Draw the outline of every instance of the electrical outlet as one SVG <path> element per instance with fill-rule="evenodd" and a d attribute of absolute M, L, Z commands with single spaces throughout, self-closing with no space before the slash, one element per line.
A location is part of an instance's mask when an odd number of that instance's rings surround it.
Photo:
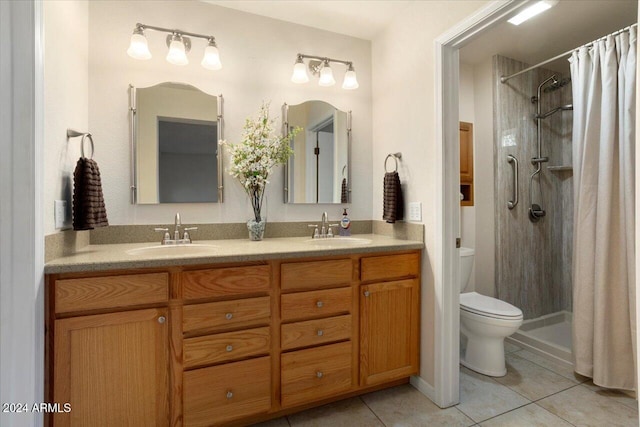
<path fill-rule="evenodd" d="M 67 213 L 67 201 L 61 200 L 54 200 L 54 212 L 55 228 L 60 229 L 65 228 L 69 226 L 68 222 Z"/>
<path fill-rule="evenodd" d="M 409 205 L 409 221 L 422 221 L 422 213 L 421 202 L 410 202 Z"/>

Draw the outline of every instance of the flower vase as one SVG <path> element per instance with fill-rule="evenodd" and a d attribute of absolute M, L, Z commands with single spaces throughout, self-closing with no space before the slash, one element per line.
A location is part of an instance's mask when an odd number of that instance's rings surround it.
<path fill-rule="evenodd" d="M 256 209 L 252 203 L 248 203 L 248 213 L 250 218 L 247 222 L 247 227 L 249 235 L 249 239 L 252 241 L 259 241 L 263 240 L 267 222 L 266 213 L 267 212 L 266 205 L 266 194 L 258 197 L 260 201 L 259 207 Z M 260 217 L 260 221 L 255 220 L 258 215 Z"/>

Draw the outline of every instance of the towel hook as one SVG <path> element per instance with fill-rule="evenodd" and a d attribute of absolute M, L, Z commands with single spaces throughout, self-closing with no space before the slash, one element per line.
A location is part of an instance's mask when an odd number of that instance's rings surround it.
<path fill-rule="evenodd" d="M 395 170 L 391 172 L 397 172 L 398 168 L 398 160 L 402 159 L 402 155 L 401 151 L 396 153 L 391 153 L 387 155 L 385 159 L 384 166 L 385 172 L 390 173 L 387 169 L 387 163 L 389 159 L 389 158 L 393 158 L 395 162 Z"/>
<path fill-rule="evenodd" d="M 92 159 L 94 154 L 94 143 L 91 134 L 87 132 L 79 132 L 75 130 L 71 129 L 67 129 L 67 139 L 71 138 L 76 137 L 82 136 L 81 143 L 81 157 L 85 158 L 84 147 L 85 140 L 87 137 L 90 143 L 91 150 L 91 154 L 90 159 Z"/>

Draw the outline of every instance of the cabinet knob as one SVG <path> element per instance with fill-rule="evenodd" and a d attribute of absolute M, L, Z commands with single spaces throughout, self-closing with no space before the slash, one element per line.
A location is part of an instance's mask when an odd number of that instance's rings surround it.
<path fill-rule="evenodd" d="M 227 399 L 231 399 L 233 397 L 233 393 L 230 389 L 228 392 L 227 390 L 226 397 Z"/>
<path fill-rule="evenodd" d="M 368 291 L 364 291 L 364 295 L 365 297 L 369 297 L 370 296 L 370 292 Z"/>
<path fill-rule="evenodd" d="M 318 301 L 317 300 L 316 305 L 318 308 L 322 308 L 324 304 L 322 301 Z"/>
<path fill-rule="evenodd" d="M 324 333 L 323 330 L 319 329 L 321 330 L 317 330 L 317 336 L 323 336 Z"/>
<path fill-rule="evenodd" d="M 226 312 L 225 317 L 227 320 L 231 320 L 233 318 L 233 314 L 231 313 L 227 313 Z"/>
<path fill-rule="evenodd" d="M 323 372 L 319 371 L 316 374 L 317 378 L 323 378 L 324 375 Z"/>
<path fill-rule="evenodd" d="M 226 347 L 226 351 L 229 352 L 231 352 L 233 350 L 233 346 L 231 345 L 227 345 Z"/>
<path fill-rule="evenodd" d="M 160 316 L 161 317 L 158 317 L 157 321 L 159 322 L 157 323 L 164 324 L 166 321 L 166 317 L 164 316 Z"/>

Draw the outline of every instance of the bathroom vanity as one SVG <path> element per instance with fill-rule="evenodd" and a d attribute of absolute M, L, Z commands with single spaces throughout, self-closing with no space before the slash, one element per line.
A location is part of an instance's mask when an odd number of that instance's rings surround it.
<path fill-rule="evenodd" d="M 99 250 L 88 250 L 86 255 L 48 264 L 46 280 L 47 402 L 71 402 L 72 412 L 54 414 L 47 423 L 56 426 L 79 425 L 186 426 L 245 425 L 403 382 L 418 371 L 420 255 L 421 244 L 388 238 L 381 244 L 375 239 L 369 247 L 337 248 L 330 246 L 299 251 L 300 239 L 272 239 L 288 249 L 267 250 L 268 241 L 259 249 L 254 242 L 254 255 L 238 248 L 236 258 L 228 253 L 210 258 L 156 256 L 139 259 L 128 259 L 121 249 L 133 245 L 109 245 L 108 262 L 88 264 Z"/>

